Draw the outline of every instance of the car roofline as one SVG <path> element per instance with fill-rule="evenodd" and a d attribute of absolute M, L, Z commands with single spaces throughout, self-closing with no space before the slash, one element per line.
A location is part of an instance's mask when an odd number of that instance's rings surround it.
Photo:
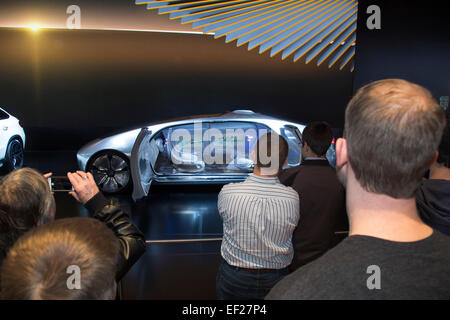
<path fill-rule="evenodd" d="M 281 120 L 276 118 L 262 114 L 253 112 L 248 110 L 238 110 L 234 111 L 228 111 L 221 113 L 204 114 L 200 115 L 194 115 L 181 117 L 168 119 L 154 122 L 147 124 L 147 126 L 151 126 L 164 124 L 169 123 L 185 122 L 191 120 L 195 120 L 202 121 L 200 120 L 210 121 L 228 119 L 253 119 L 276 120 Z"/>

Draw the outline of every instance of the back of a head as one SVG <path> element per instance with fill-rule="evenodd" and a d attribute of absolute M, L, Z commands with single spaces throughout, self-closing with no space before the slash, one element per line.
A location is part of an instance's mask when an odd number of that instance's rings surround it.
<path fill-rule="evenodd" d="M 331 144 L 333 139 L 333 135 L 331 127 L 327 123 L 323 122 L 312 122 L 307 125 L 302 134 L 303 139 L 308 145 L 315 154 L 320 157 L 325 155 Z"/>
<path fill-rule="evenodd" d="M 445 124 L 445 116 L 443 111 L 427 89 L 404 80 L 396 79 L 388 79 L 371 83 L 358 90 L 348 105 L 346 111 L 344 136 L 347 140 L 348 157 L 356 178 L 363 188 L 370 192 L 387 195 L 394 198 L 412 198 L 423 176 L 433 161 Z"/>
<path fill-rule="evenodd" d="M 36 170 L 29 168 L 24 168 L 12 172 L 5 176 L 0 182 L 0 261 L 4 258 L 9 247 L 16 241 L 19 236 L 37 225 L 45 223 L 51 220 L 51 212 L 54 200 L 49 186 L 46 179 Z"/>
<path fill-rule="evenodd" d="M 437 161 L 439 164 L 445 167 L 450 169 L 450 118 L 447 117 L 447 124 L 444 130 L 444 131 L 440 144 L 438 148 L 439 155 Z"/>
<path fill-rule="evenodd" d="M 99 300 L 114 297 L 115 278 L 119 248 L 119 242 L 111 230 L 106 227 L 104 223 L 92 218 L 69 218 L 55 221 L 33 229 L 17 240 L 10 250 L 2 266 L 1 291 L 3 299 L 26 300 Z M 79 288 L 69 286 L 71 274 L 77 267 L 79 271 Z"/>
<path fill-rule="evenodd" d="M 256 156 L 256 165 L 261 169 L 265 169 L 268 171 L 278 172 L 282 167 L 287 158 L 288 152 L 288 145 L 286 141 L 283 137 L 279 135 L 274 132 L 269 132 L 269 133 L 261 135 L 257 142 L 255 150 Z"/>

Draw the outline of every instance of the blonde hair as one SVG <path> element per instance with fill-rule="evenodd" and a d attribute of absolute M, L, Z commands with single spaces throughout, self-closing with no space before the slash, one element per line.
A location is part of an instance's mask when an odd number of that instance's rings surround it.
<path fill-rule="evenodd" d="M 10 250 L 2 266 L 1 281 L 2 299 L 23 300 L 95 300 L 112 298 L 115 294 L 115 277 L 120 249 L 120 244 L 118 239 L 110 229 L 102 222 L 93 218 L 68 218 L 56 220 L 31 230 L 17 240 Z M 81 275 L 80 283 L 81 287 L 77 290 L 69 289 L 67 283 L 69 275 L 68 268 L 72 266 L 78 267 Z"/>

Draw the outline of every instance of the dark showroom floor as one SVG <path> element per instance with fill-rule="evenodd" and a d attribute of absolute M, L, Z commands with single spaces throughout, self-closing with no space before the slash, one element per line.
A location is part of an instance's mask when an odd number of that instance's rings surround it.
<path fill-rule="evenodd" d="M 217 196 L 222 186 L 211 185 L 195 186 L 170 186 L 152 185 L 149 197 L 134 203 L 128 194 L 116 196 L 125 210 L 130 213 L 132 219 L 145 235 L 147 241 L 157 241 L 147 245 L 146 252 L 125 277 L 122 282 L 122 299 L 215 299 L 215 278 L 220 259 L 220 242 L 213 238 L 222 238 L 222 224 L 217 211 Z M 36 168 L 42 172 L 52 172 L 56 176 L 65 175 L 67 171 L 73 171 L 77 169 L 75 152 L 26 152 L 25 157 L 25 166 Z M 69 195 L 65 193 L 56 193 L 57 218 L 87 216 L 87 211 Z M 179 239 L 202 240 L 197 242 L 170 243 L 170 241 Z"/>

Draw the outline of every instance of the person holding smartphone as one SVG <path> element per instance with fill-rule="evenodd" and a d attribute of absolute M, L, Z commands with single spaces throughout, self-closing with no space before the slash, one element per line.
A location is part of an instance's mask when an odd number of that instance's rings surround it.
<path fill-rule="evenodd" d="M 53 221 L 55 217 L 56 207 L 51 185 L 47 179 L 52 177 L 51 173 L 43 175 L 31 168 L 23 168 L 7 174 L 0 182 L 0 267 L 10 248 L 19 237 L 34 227 Z M 141 257 L 145 250 L 145 242 L 144 235 L 131 221 L 128 214 L 123 211 L 117 201 L 107 200 L 99 190 L 91 174 L 80 171 L 73 173 L 68 173 L 67 177 L 73 186 L 73 191 L 68 192 L 87 208 L 91 216 L 105 223 L 107 227 L 111 229 L 120 242 L 120 251 L 116 273 L 116 281 L 120 280 L 137 260 Z"/>
<path fill-rule="evenodd" d="M 121 253 L 119 258 L 116 276 L 116 280 L 119 281 L 142 255 L 145 251 L 145 239 L 142 233 L 131 221 L 129 215 L 122 210 L 118 201 L 106 199 L 99 189 L 91 173 L 86 173 L 81 171 L 66 174 L 73 187 L 73 191 L 69 192 L 76 200 L 84 205 L 88 210 L 91 216 L 105 223 L 114 233 L 119 239 L 121 246 Z"/>

